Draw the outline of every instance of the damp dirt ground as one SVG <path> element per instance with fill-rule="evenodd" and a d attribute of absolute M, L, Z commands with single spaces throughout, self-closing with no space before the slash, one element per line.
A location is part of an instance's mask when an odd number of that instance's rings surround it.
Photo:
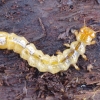
<path fill-rule="evenodd" d="M 97 44 L 91 45 L 86 47 L 86 53 L 88 60 L 86 61 L 81 57 L 78 58 L 77 65 L 78 65 L 80 69 L 79 71 L 75 70 L 72 66 L 66 71 L 57 73 L 58 74 L 52 74 L 47 72 L 45 73 L 40 72 L 35 68 L 32 67 L 28 65 L 27 61 L 24 60 L 20 58 L 19 54 L 17 54 L 12 51 L 4 50 L 0 50 L 0 100 L 100 100 L 100 34 L 97 34 L 96 39 L 95 37 L 96 43 Z M 24 36 L 28 41 L 34 43 L 38 49 L 42 50 L 45 54 L 53 55 L 54 54 L 55 55 L 57 50 L 63 51 L 67 48 L 62 44 L 67 43 L 71 44 L 70 43 L 76 40 L 74 35 L 70 31 L 72 28 L 79 29 L 83 26 L 84 20 L 85 18 L 86 25 L 92 28 L 97 31 L 100 30 L 100 0 L 0 0 L 0 31 L 5 31 L 11 33 L 13 32 L 20 36 Z"/>

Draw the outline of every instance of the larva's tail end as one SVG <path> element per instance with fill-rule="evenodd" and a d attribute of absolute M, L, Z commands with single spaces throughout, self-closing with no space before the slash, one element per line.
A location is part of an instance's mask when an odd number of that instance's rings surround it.
<path fill-rule="evenodd" d="M 2 35 L 8 35 L 8 33 L 6 32 L 0 31 L 0 35 L 4 36 Z"/>

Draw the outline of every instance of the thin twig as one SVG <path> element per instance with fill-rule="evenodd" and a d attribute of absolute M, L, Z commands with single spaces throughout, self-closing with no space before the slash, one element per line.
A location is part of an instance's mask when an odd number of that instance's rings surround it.
<path fill-rule="evenodd" d="M 44 35 L 46 35 L 46 31 L 42 21 L 41 18 L 37 18 L 39 19 L 39 22 L 44 32 Z"/>

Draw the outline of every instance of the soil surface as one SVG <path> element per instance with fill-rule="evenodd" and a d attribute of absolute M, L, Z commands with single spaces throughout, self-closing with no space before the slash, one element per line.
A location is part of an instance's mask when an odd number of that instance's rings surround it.
<path fill-rule="evenodd" d="M 97 44 L 91 45 L 86 47 L 86 54 L 88 59 L 86 62 L 81 56 L 77 62 L 78 67 L 79 65 L 80 71 L 75 70 L 72 66 L 66 71 L 55 74 L 47 73 L 49 72 L 43 73 L 40 72 L 35 68 L 30 67 L 26 61 L 20 58 L 20 56 L 12 51 L 4 50 L 0 50 L 0 100 L 100 100 L 100 34 L 98 33 L 96 39 L 95 37 L 96 43 Z M 93 28 L 93 29 L 97 31 L 100 30 L 100 0 L 0 0 L 0 31 L 6 31 L 10 33 L 14 32 L 15 33 L 20 36 L 24 36 L 28 41 L 34 43 L 38 49 L 42 50 L 45 54 L 47 54 L 51 55 L 56 54 L 57 49 L 58 50 L 62 51 L 67 48 L 63 46 L 64 43 L 71 43 L 71 42 L 76 40 L 74 35 L 70 31 L 72 28 L 79 29 L 83 26 L 84 22 L 84 18 L 85 19 L 86 25 Z"/>

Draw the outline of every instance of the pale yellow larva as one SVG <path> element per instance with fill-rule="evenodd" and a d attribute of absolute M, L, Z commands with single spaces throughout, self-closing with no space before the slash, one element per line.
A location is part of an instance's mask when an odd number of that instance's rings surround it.
<path fill-rule="evenodd" d="M 0 49 L 4 49 L 13 50 L 15 52 L 20 54 L 20 57 L 28 61 L 28 64 L 33 67 L 35 67 L 41 72 L 49 72 L 53 74 L 58 72 L 67 70 L 70 66 L 71 65 L 73 65 L 78 71 L 79 69 L 79 68 L 76 64 L 79 56 L 82 55 L 82 56 L 85 60 L 86 58 L 85 54 L 84 56 L 86 44 L 87 45 L 95 44 L 93 43 L 95 42 L 91 40 L 95 38 L 95 33 L 97 33 L 88 27 L 84 26 L 83 29 L 82 27 L 79 33 L 76 30 L 75 33 L 77 41 L 72 42 L 69 49 L 64 50 L 61 54 L 60 52 L 57 56 L 50 56 L 46 54 L 44 54 L 41 50 L 37 50 L 37 49 L 34 44 L 30 43 L 23 37 L 17 36 L 16 34 L 12 33 L 10 34 L 6 32 L 0 32 Z"/>

